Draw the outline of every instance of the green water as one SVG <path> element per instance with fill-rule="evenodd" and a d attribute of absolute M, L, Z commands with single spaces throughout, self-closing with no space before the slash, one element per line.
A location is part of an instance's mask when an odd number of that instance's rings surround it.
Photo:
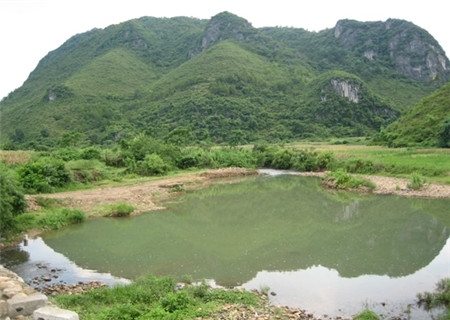
<path fill-rule="evenodd" d="M 338 193 L 323 190 L 318 179 L 305 177 L 283 175 L 274 177 L 266 176 L 251 178 L 239 183 L 216 184 L 206 189 L 187 193 L 175 201 L 167 204 L 168 210 L 154 212 L 131 218 L 99 219 L 46 234 L 44 240 L 46 244 L 81 267 L 110 273 L 115 276 L 133 279 L 146 273 L 181 276 L 190 275 L 195 279 L 214 279 L 218 285 L 233 286 L 249 283 L 263 272 L 282 275 L 291 272 L 302 272 L 319 267 L 333 273 L 340 279 L 363 279 L 367 275 L 390 280 L 404 279 L 427 267 L 442 251 L 449 237 L 450 218 L 448 214 L 449 200 L 416 199 L 388 196 L 361 195 L 346 192 Z M 445 265 L 437 268 L 432 277 L 426 277 L 420 282 L 427 282 L 447 272 Z M 411 290 L 418 290 L 424 287 L 411 284 Z M 434 286 L 434 281 L 424 286 L 432 290 Z"/>

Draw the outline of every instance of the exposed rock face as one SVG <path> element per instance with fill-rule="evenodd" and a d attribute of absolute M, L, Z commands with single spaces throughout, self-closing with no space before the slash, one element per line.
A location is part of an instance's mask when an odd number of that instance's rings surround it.
<path fill-rule="evenodd" d="M 348 98 L 351 101 L 355 103 L 359 103 L 359 98 L 358 93 L 360 89 L 360 85 L 356 84 L 349 80 L 343 80 L 333 79 L 332 78 L 331 83 L 337 95 Z"/>
<path fill-rule="evenodd" d="M 204 50 L 219 40 L 232 39 L 243 41 L 248 41 L 252 34 L 256 33 L 256 31 L 249 22 L 244 19 L 227 12 L 223 12 L 211 18 L 210 22 L 206 30 L 201 44 L 202 50 Z"/>
<path fill-rule="evenodd" d="M 385 22 L 361 23 L 349 20 L 342 20 L 338 22 L 334 29 L 334 36 L 338 41 L 339 45 L 348 50 L 356 51 L 369 60 L 373 60 L 382 57 L 393 62 L 396 67 L 397 71 L 408 77 L 425 82 L 436 81 L 440 83 L 446 83 L 450 78 L 450 63 L 444 52 L 435 39 L 424 30 L 409 22 L 401 20 L 390 19 Z"/>

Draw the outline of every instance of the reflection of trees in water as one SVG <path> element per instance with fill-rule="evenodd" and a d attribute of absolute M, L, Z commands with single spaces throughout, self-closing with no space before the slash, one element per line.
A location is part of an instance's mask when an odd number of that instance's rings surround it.
<path fill-rule="evenodd" d="M 17 246 L 18 247 L 14 247 L 3 249 L 0 253 L 0 264 L 1 264 L 8 268 L 9 267 L 21 264 L 27 262 L 29 259 L 29 253 L 23 250 Z"/>
<path fill-rule="evenodd" d="M 359 200 L 357 200 L 345 206 L 344 206 L 341 211 L 337 211 L 335 218 L 335 222 L 348 221 L 361 216 L 360 210 L 360 204 Z"/>
<path fill-rule="evenodd" d="M 222 285 L 233 286 L 248 281 L 260 270 L 278 270 L 285 271 L 305 269 L 318 265 L 337 270 L 342 277 L 356 277 L 366 274 L 388 275 L 392 277 L 399 277 L 413 273 L 429 264 L 439 253 L 444 246 L 449 235 L 450 218 L 447 214 L 449 202 L 445 200 L 412 199 L 388 196 L 361 195 L 349 192 L 331 192 L 321 189 L 319 180 L 305 177 L 289 176 L 274 177 L 253 177 L 241 183 L 214 185 L 209 188 L 186 193 L 180 202 L 171 203 L 168 210 L 140 216 L 131 219 L 97 220 L 55 232 L 52 236 L 46 235 L 46 243 L 57 251 L 62 252 L 78 264 L 130 278 L 146 273 L 182 275 L 189 274 L 198 279 L 212 278 Z M 139 258 L 139 263 L 129 264 Z"/>

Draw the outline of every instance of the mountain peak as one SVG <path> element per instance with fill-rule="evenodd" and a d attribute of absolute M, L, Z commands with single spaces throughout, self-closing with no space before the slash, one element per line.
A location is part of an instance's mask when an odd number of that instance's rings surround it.
<path fill-rule="evenodd" d="M 212 17 L 205 31 L 201 46 L 203 51 L 204 50 L 209 47 L 216 42 L 222 40 L 230 39 L 234 39 L 242 41 L 247 41 L 255 35 L 256 31 L 253 27 L 248 21 L 229 12 L 225 11 L 218 14 Z"/>
<path fill-rule="evenodd" d="M 408 21 L 397 19 L 389 19 L 384 22 L 379 21 L 373 22 L 362 22 L 346 19 L 338 21 L 334 29 L 334 36 L 340 46 L 348 50 L 356 51 L 356 53 L 363 56 L 369 60 L 381 60 L 390 61 L 395 67 L 398 72 L 410 78 L 424 82 L 437 82 L 442 84 L 450 80 L 450 63 L 444 52 L 438 43 L 428 32 Z"/>

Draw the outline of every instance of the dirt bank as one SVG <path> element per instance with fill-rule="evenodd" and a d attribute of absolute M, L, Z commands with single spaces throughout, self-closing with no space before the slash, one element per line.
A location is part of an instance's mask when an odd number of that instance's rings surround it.
<path fill-rule="evenodd" d="M 127 185 L 113 186 L 87 190 L 83 190 L 50 194 L 30 195 L 26 196 L 30 210 L 38 210 L 39 206 L 35 203 L 37 197 L 60 199 L 65 206 L 80 209 L 86 212 L 90 215 L 95 215 L 99 214 L 104 206 L 123 202 L 133 205 L 136 209 L 133 214 L 137 214 L 154 210 L 164 209 L 158 203 L 166 199 L 177 190 L 188 190 L 204 187 L 212 183 L 218 182 L 217 178 L 233 178 L 233 181 L 240 177 L 257 174 L 257 170 L 250 170 L 239 168 L 229 168 L 196 173 L 190 173 L 182 174 L 172 177 L 163 177 L 159 179 Z M 430 184 L 425 184 L 421 190 L 414 190 L 407 188 L 408 180 L 398 178 L 375 176 L 362 176 L 376 184 L 376 189 L 372 192 L 375 194 L 391 194 L 412 197 L 435 198 L 450 198 L 450 185 Z M 326 174 L 323 172 L 306 172 L 297 174 L 304 176 L 315 176 L 322 177 Z M 230 180 L 220 179 L 220 182 L 226 182 Z"/>
<path fill-rule="evenodd" d="M 135 207 L 134 215 L 154 210 L 165 209 L 157 204 L 166 199 L 178 190 L 189 190 L 204 187 L 217 181 L 219 177 L 221 182 L 228 181 L 222 178 L 233 178 L 235 182 L 240 177 L 259 174 L 256 170 L 251 170 L 240 168 L 227 168 L 217 170 L 183 174 L 172 177 L 161 177 L 161 179 L 154 180 L 132 184 L 98 188 L 94 189 L 63 192 L 51 194 L 27 195 L 26 198 L 28 202 L 30 210 L 39 210 L 40 208 L 36 201 L 37 197 L 57 199 L 61 200 L 64 206 L 75 208 L 85 211 L 89 216 L 94 216 L 100 213 L 105 205 L 109 205 L 124 202 Z"/>
<path fill-rule="evenodd" d="M 450 198 L 450 185 L 436 184 L 425 183 L 423 188 L 419 190 L 414 190 L 407 187 L 409 180 L 400 178 L 376 176 L 364 175 L 359 175 L 362 177 L 373 182 L 376 186 L 372 193 L 376 194 L 387 195 L 389 194 L 410 197 L 429 198 Z M 307 176 L 325 177 L 326 172 L 303 172 L 298 175 Z"/>

